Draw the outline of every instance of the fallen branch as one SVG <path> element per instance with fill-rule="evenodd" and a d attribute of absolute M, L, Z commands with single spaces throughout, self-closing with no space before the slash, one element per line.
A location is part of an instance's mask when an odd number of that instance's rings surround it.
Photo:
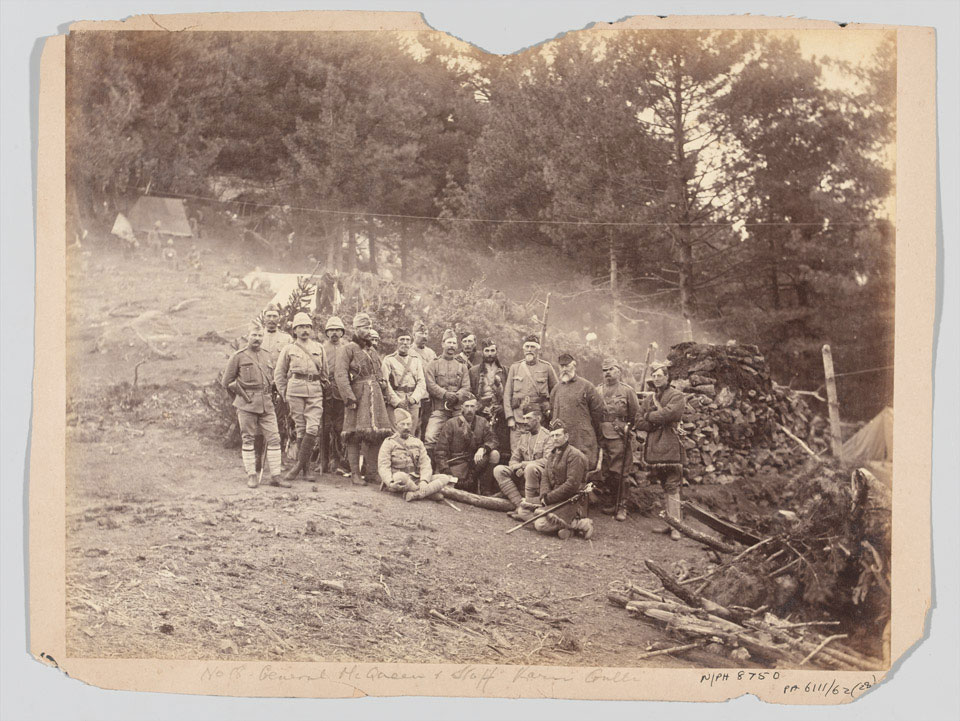
<path fill-rule="evenodd" d="M 783 425 L 778 423 L 777 425 L 780 429 L 783 432 L 794 441 L 809 454 L 813 457 L 819 460 L 820 456 L 815 452 L 802 440 L 790 431 Z"/>
<path fill-rule="evenodd" d="M 665 589 L 682 600 L 689 606 L 696 608 L 701 608 L 719 617 L 739 623 L 744 617 L 743 613 L 735 612 L 708 599 L 699 596 L 692 591 L 682 586 L 668 574 L 665 570 L 652 560 L 648 559 L 644 562 L 648 569 L 660 579 Z"/>
<path fill-rule="evenodd" d="M 731 554 L 736 552 L 736 547 L 730 545 L 697 530 L 677 519 L 670 517 L 664 511 L 660 511 L 659 517 L 672 527 L 681 533 L 719 552 Z"/>
<path fill-rule="evenodd" d="M 508 499 L 489 496 L 482 496 L 448 486 L 439 491 L 443 497 L 466 504 L 485 509 L 506 512 L 514 510 L 513 504 Z"/>
<path fill-rule="evenodd" d="M 683 585 L 705 580 L 711 577 L 720 571 L 731 566 L 740 560 L 750 552 L 775 539 L 771 537 L 757 543 L 738 554 L 731 560 L 717 566 L 712 570 L 707 573 L 697 577 L 688 578 L 678 582 Z"/>
<path fill-rule="evenodd" d="M 479 633 L 447 617 L 434 609 L 430 609 L 428 613 L 431 616 L 456 627 L 464 631 L 465 632 L 478 637 L 483 638 L 483 634 Z"/>
<path fill-rule="evenodd" d="M 832 641 L 837 639 L 846 638 L 848 634 L 839 634 L 837 635 L 830 636 L 825 639 L 812 651 L 800 662 L 801 667 L 809 661 L 828 644 Z"/>
<path fill-rule="evenodd" d="M 201 300 L 199 297 L 195 297 L 186 299 L 169 307 L 165 313 L 173 314 L 184 310 L 195 303 Z"/>
<path fill-rule="evenodd" d="M 648 652 L 635 657 L 635 660 L 642 660 L 664 655 L 682 652 L 702 647 L 708 642 L 704 640 L 696 642 L 677 646 L 669 648 Z"/>
<path fill-rule="evenodd" d="M 689 501 L 682 501 L 681 506 L 684 512 L 706 526 L 726 537 L 746 546 L 752 545 L 760 542 L 761 538 L 717 516 Z"/>

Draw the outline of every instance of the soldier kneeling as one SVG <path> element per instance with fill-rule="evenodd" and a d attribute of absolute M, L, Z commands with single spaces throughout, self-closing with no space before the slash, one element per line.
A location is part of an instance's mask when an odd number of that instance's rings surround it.
<path fill-rule="evenodd" d="M 587 460 L 585 454 L 569 443 L 569 435 L 561 420 L 557 419 L 550 424 L 550 438 L 553 446 L 547 456 L 546 469 L 540 485 L 540 505 L 544 508 L 575 498 L 569 503 L 538 518 L 533 524 L 536 531 L 547 534 L 557 533 L 560 538 L 565 539 L 576 533 L 586 539 L 590 539 L 594 533 L 593 522 L 585 516 L 587 512 L 587 501 L 582 493 L 587 471 Z"/>
<path fill-rule="evenodd" d="M 410 501 L 431 497 L 440 492 L 447 484 L 456 482 L 456 478 L 442 474 L 432 475 L 431 463 L 423 442 L 412 435 L 413 423 L 411 414 L 401 408 L 395 410 L 395 424 L 398 431 L 382 443 L 378 455 L 378 472 L 381 482 L 381 487 L 393 492 L 405 494 L 405 500 Z"/>

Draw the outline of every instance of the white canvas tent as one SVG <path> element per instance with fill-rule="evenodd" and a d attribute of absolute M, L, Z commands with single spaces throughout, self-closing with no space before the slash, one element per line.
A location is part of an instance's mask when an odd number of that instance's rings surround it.
<path fill-rule="evenodd" d="M 148 196 L 144 196 L 137 199 L 128 214 L 129 222 L 134 231 L 144 233 L 151 232 L 159 222 L 159 230 L 164 236 L 192 237 L 193 233 L 187 217 L 183 199 L 176 198 L 164 198 Z"/>

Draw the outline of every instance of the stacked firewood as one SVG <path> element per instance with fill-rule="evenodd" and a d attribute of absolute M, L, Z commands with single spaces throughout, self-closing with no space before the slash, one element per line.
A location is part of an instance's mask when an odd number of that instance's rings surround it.
<path fill-rule="evenodd" d="M 839 643 L 847 634 L 826 635 L 815 629 L 840 625 L 835 621 L 789 623 L 762 608 L 754 609 L 736 606 L 723 606 L 699 595 L 676 580 L 664 569 L 652 560 L 646 560 L 646 567 L 661 580 L 664 588 L 673 598 L 653 592 L 630 582 L 608 590 L 608 598 L 611 603 L 623 607 L 641 621 L 664 629 L 678 640 L 678 645 L 655 653 L 680 653 L 697 648 L 723 649 L 734 660 L 778 667 L 837 669 L 842 670 L 873 670 L 883 668 L 883 662 L 843 646 Z"/>
<path fill-rule="evenodd" d="M 801 396 L 773 382 L 764 357 L 755 345 L 742 345 L 732 342 L 723 346 L 707 344 L 683 343 L 673 347 L 668 356 L 671 366 L 672 385 L 687 394 L 687 406 L 681 426 L 687 458 L 686 479 L 695 483 L 730 483 L 739 477 L 754 475 L 763 470 L 782 472 L 792 469 L 827 448 L 826 422 L 810 409 Z"/>

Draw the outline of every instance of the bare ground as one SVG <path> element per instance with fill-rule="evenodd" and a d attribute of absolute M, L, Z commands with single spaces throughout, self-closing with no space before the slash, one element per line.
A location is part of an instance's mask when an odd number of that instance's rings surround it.
<path fill-rule="evenodd" d="M 708 564 L 708 553 L 698 544 L 653 533 L 658 521 L 633 515 L 625 524 L 594 513 L 597 532 L 592 541 L 546 537 L 526 529 L 507 535 L 512 522 L 501 513 L 428 501 L 410 503 L 372 487 L 356 488 L 340 477 L 324 476 L 317 485 L 298 482 L 293 489 L 246 489 L 238 452 L 223 449 L 209 430 L 193 421 L 207 417 L 201 407 L 192 415 L 164 407 L 173 388 L 210 382 L 226 359 L 225 347 L 197 341 L 206 331 L 239 328 L 263 306 L 267 296 L 223 290 L 223 271 L 246 272 L 254 263 L 228 251 L 207 254 L 199 282 L 190 283 L 173 268 L 96 249 L 69 260 L 68 391 L 75 414 L 67 438 L 67 642 L 70 657 L 274 659 L 341 661 L 490 662 L 524 664 L 631 666 L 730 666 L 743 664 L 702 652 L 638 659 L 655 642 L 668 646 L 676 643 L 606 601 L 606 589 L 611 582 L 630 580 L 653 588 L 658 585 L 642 563 L 648 557 L 668 566 L 682 560 L 693 574 Z M 163 360 L 123 329 L 130 317 L 111 315 L 121 302 L 143 310 L 164 310 L 189 297 L 199 300 L 169 318 L 175 334 L 160 349 L 177 357 Z M 134 365 L 145 359 L 138 371 L 140 382 L 151 384 L 142 404 L 130 412 L 96 416 L 95 410 L 116 383 L 132 381 Z"/>

